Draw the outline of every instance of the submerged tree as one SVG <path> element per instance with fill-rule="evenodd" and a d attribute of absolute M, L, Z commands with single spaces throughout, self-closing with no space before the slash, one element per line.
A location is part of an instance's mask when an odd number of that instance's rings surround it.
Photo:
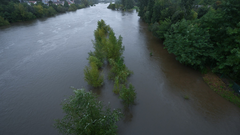
<path fill-rule="evenodd" d="M 91 92 L 87 92 L 86 93 L 84 89 L 74 89 L 74 95 L 67 99 L 62 103 L 62 105 L 63 111 L 67 114 L 62 118 L 64 119 L 60 119 L 54 120 L 57 122 L 53 125 L 59 130 L 60 133 L 72 135 L 116 135 L 117 127 L 116 122 L 119 121 L 122 116 L 122 114 L 119 110 L 115 110 L 111 111 L 111 107 L 107 106 L 103 109 L 104 108 L 103 103 L 97 100 L 97 96 Z"/>
<path fill-rule="evenodd" d="M 98 72 L 98 68 L 96 64 L 97 63 L 92 62 L 91 64 L 90 62 L 90 67 L 85 67 L 84 72 L 85 78 L 84 76 L 85 81 L 87 81 L 89 85 L 93 86 L 94 87 L 99 87 L 103 85 L 103 76 L 100 72 L 99 70 Z"/>

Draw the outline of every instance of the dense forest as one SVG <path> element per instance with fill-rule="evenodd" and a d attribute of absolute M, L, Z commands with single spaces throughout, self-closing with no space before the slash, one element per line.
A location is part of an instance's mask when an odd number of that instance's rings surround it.
<path fill-rule="evenodd" d="M 37 3 L 38 4 L 31 4 L 31 5 L 25 2 L 21 3 L 20 4 L 19 0 L 1 0 L 0 3 L 0 26 L 7 25 L 14 22 L 24 21 L 31 20 L 37 18 L 45 17 L 49 16 L 53 16 L 58 13 L 64 13 L 68 11 L 75 11 L 82 8 L 87 7 L 96 3 L 98 1 L 96 0 L 75 0 L 75 4 L 68 4 L 67 1 L 64 1 L 64 5 L 58 4 L 60 5 L 53 4 L 53 2 L 51 0 L 48 4 L 43 4 L 42 2 L 38 0 Z"/>
<path fill-rule="evenodd" d="M 196 69 L 199 69 L 203 72 L 210 68 L 213 72 L 223 74 L 231 77 L 239 82 L 240 74 L 240 15 L 240 1 L 236 0 L 164 0 L 139 0 L 139 9 L 140 7 L 139 15 L 143 20 L 149 24 L 149 28 L 155 36 L 163 40 L 165 47 L 169 52 L 174 54 L 179 62 L 190 66 Z"/>

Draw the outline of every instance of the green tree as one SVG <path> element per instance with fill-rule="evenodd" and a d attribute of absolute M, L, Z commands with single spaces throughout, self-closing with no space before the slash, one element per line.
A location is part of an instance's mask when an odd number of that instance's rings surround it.
<path fill-rule="evenodd" d="M 188 19 L 190 15 L 191 11 L 193 7 L 193 2 L 195 1 L 191 0 L 181 0 L 181 4 L 183 11 L 184 9 L 185 15 L 185 19 Z"/>
<path fill-rule="evenodd" d="M 97 100 L 97 96 L 91 92 L 87 92 L 86 93 L 84 89 L 74 89 L 74 94 L 76 94 L 72 96 L 68 99 L 63 101 L 62 106 L 63 110 L 66 115 L 61 119 L 57 119 L 54 125 L 58 130 L 60 133 L 72 135 L 116 135 L 117 129 L 117 124 L 116 126 L 117 121 L 119 121 L 122 116 L 122 114 L 119 109 L 111 111 L 111 107 L 107 106 L 103 109 L 104 105 L 99 101 Z"/>

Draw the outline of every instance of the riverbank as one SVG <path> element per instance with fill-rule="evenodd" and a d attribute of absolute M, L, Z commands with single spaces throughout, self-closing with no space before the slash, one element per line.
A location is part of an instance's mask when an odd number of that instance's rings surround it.
<path fill-rule="evenodd" d="M 231 87 L 231 86 L 228 81 L 225 81 L 215 74 L 211 72 L 209 72 L 203 75 L 203 79 L 208 85 L 208 86 L 218 94 L 220 95 L 224 98 L 233 103 L 239 107 L 240 107 L 240 96 L 238 94 L 234 93 L 234 91 Z"/>

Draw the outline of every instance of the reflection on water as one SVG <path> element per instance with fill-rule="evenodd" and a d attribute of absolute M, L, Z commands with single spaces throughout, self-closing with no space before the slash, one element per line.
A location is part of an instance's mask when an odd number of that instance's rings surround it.
<path fill-rule="evenodd" d="M 0 134 L 50 134 L 54 135 L 59 133 L 52 127 L 55 119 L 64 117 L 62 111 L 60 104 L 64 98 L 68 98 L 74 92 L 68 87 L 83 88 L 90 90 L 99 95 L 99 100 L 103 101 L 106 105 L 110 103 L 111 108 L 120 108 L 126 116 L 118 123 L 119 129 L 119 134 L 126 135 L 164 134 L 211 135 L 215 134 L 222 135 L 230 134 L 237 135 L 240 133 L 240 109 L 230 103 L 211 90 L 203 81 L 200 73 L 176 61 L 174 55 L 168 53 L 159 39 L 155 38 L 148 30 L 148 26 L 138 17 L 136 11 L 122 12 L 124 11 L 115 11 L 107 9 L 108 4 L 97 4 L 96 6 L 67 13 L 48 18 L 44 18 L 27 22 L 14 23 L 10 26 L 0 28 L 0 97 Z M 95 89 L 88 85 L 84 80 L 84 69 L 88 64 L 87 58 L 89 50 L 93 50 L 93 45 L 91 41 L 95 38 L 93 33 L 97 26 L 97 21 L 102 19 L 111 26 L 117 36 L 121 35 L 123 39 L 125 63 L 128 68 L 135 73 L 130 76 L 128 81 L 133 84 L 137 93 L 136 104 L 128 108 L 124 108 L 123 104 L 116 94 L 112 92 L 114 82 L 106 78 L 110 68 L 106 63 L 103 71 L 105 79 L 103 87 Z M 183 100 L 185 95 L 189 96 L 190 100 Z M 153 52 L 153 56 L 151 57 L 149 52 Z"/>

